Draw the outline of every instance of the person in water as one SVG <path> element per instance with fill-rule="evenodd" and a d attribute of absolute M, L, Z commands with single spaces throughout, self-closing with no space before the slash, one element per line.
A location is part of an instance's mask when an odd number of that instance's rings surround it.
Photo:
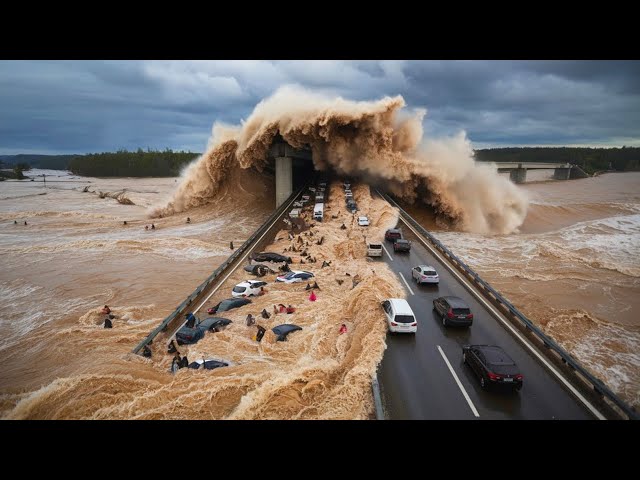
<path fill-rule="evenodd" d="M 148 230 L 149 229 L 148 225 L 145 225 L 145 230 Z"/>
<path fill-rule="evenodd" d="M 151 229 L 154 230 L 155 228 L 155 226 L 152 222 Z"/>
<path fill-rule="evenodd" d="M 340 328 L 339 333 L 339 334 L 343 334 L 347 332 L 347 328 L 345 324 L 343 323 Z"/>
<path fill-rule="evenodd" d="M 17 221 L 15 220 L 14 219 L 14 224 L 17 225 Z"/>
<path fill-rule="evenodd" d="M 286 309 L 286 313 L 288 314 L 291 314 L 295 312 L 295 309 L 290 303 Z"/>
<path fill-rule="evenodd" d="M 316 297 L 315 291 L 312 290 L 312 291 L 309 297 L 309 300 L 313 302 L 317 300 L 317 295 Z"/>
<path fill-rule="evenodd" d="M 100 312 L 106 315 L 107 315 L 111 314 L 111 310 L 106 304 Z"/>
<path fill-rule="evenodd" d="M 126 226 L 127 225 L 127 221 L 126 220 L 122 223 Z"/>
<path fill-rule="evenodd" d="M 24 223 L 25 227 L 27 225 L 27 221 L 25 221 Z"/>
<path fill-rule="evenodd" d="M 255 324 L 255 318 L 251 315 L 253 314 L 248 314 L 246 318 L 246 324 L 247 326 L 251 326 Z"/>
<path fill-rule="evenodd" d="M 188 224 L 191 223 L 190 217 L 187 217 L 186 223 Z"/>

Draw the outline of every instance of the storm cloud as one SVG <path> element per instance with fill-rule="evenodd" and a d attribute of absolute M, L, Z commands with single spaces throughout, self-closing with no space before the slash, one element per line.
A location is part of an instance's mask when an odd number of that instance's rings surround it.
<path fill-rule="evenodd" d="M 385 95 L 402 95 L 410 108 L 427 108 L 423 123 L 425 137 L 445 137 L 465 131 L 475 148 L 521 145 L 555 145 L 640 146 L 640 61 L 233 61 L 50 61 L 0 61 L 0 153 L 80 153 L 142 148 L 205 151 L 214 121 L 238 124 L 249 115 L 257 103 L 284 85 L 299 85 L 311 90 L 355 100 L 377 99 Z"/>

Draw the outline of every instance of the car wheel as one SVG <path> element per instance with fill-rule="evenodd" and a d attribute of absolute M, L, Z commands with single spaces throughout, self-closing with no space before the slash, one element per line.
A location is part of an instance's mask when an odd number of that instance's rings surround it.
<path fill-rule="evenodd" d="M 483 375 L 482 377 L 481 375 L 480 380 L 480 384 L 482 389 L 486 389 L 486 387 L 487 385 Z"/>
<path fill-rule="evenodd" d="M 520 391 L 522 387 L 522 385 L 518 385 L 520 386 L 516 386 L 515 389 L 516 392 Z"/>
<path fill-rule="evenodd" d="M 445 315 L 442 315 L 442 322 L 443 326 L 447 327 L 446 326 L 448 325 L 447 320 Z"/>
<path fill-rule="evenodd" d="M 463 357 L 462 355 L 463 363 L 466 364 L 467 364 L 466 354 L 467 353 L 463 352 Z"/>

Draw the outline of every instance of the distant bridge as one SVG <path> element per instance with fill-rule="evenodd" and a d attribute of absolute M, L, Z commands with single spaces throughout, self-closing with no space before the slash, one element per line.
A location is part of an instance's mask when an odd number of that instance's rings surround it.
<path fill-rule="evenodd" d="M 575 178 L 584 178 L 588 176 L 580 167 L 567 163 L 522 162 L 485 162 L 488 163 L 494 163 L 498 168 L 498 172 L 510 172 L 510 179 L 517 184 L 526 182 L 526 174 L 527 170 L 554 170 L 553 178 L 557 180 L 567 180 Z"/>

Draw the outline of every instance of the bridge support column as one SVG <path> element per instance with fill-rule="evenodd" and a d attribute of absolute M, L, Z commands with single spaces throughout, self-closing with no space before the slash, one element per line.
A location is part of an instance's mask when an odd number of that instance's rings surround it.
<path fill-rule="evenodd" d="M 280 206 L 291 194 L 293 191 L 293 180 L 292 157 L 276 157 L 275 160 L 276 194 L 276 208 Z"/>
<path fill-rule="evenodd" d="M 554 171 L 554 179 L 559 180 L 566 180 L 570 179 L 571 169 L 572 168 L 556 168 Z"/>
<path fill-rule="evenodd" d="M 525 168 L 518 168 L 510 171 L 510 180 L 517 184 L 525 183 L 526 179 L 526 175 L 527 169 Z"/>

